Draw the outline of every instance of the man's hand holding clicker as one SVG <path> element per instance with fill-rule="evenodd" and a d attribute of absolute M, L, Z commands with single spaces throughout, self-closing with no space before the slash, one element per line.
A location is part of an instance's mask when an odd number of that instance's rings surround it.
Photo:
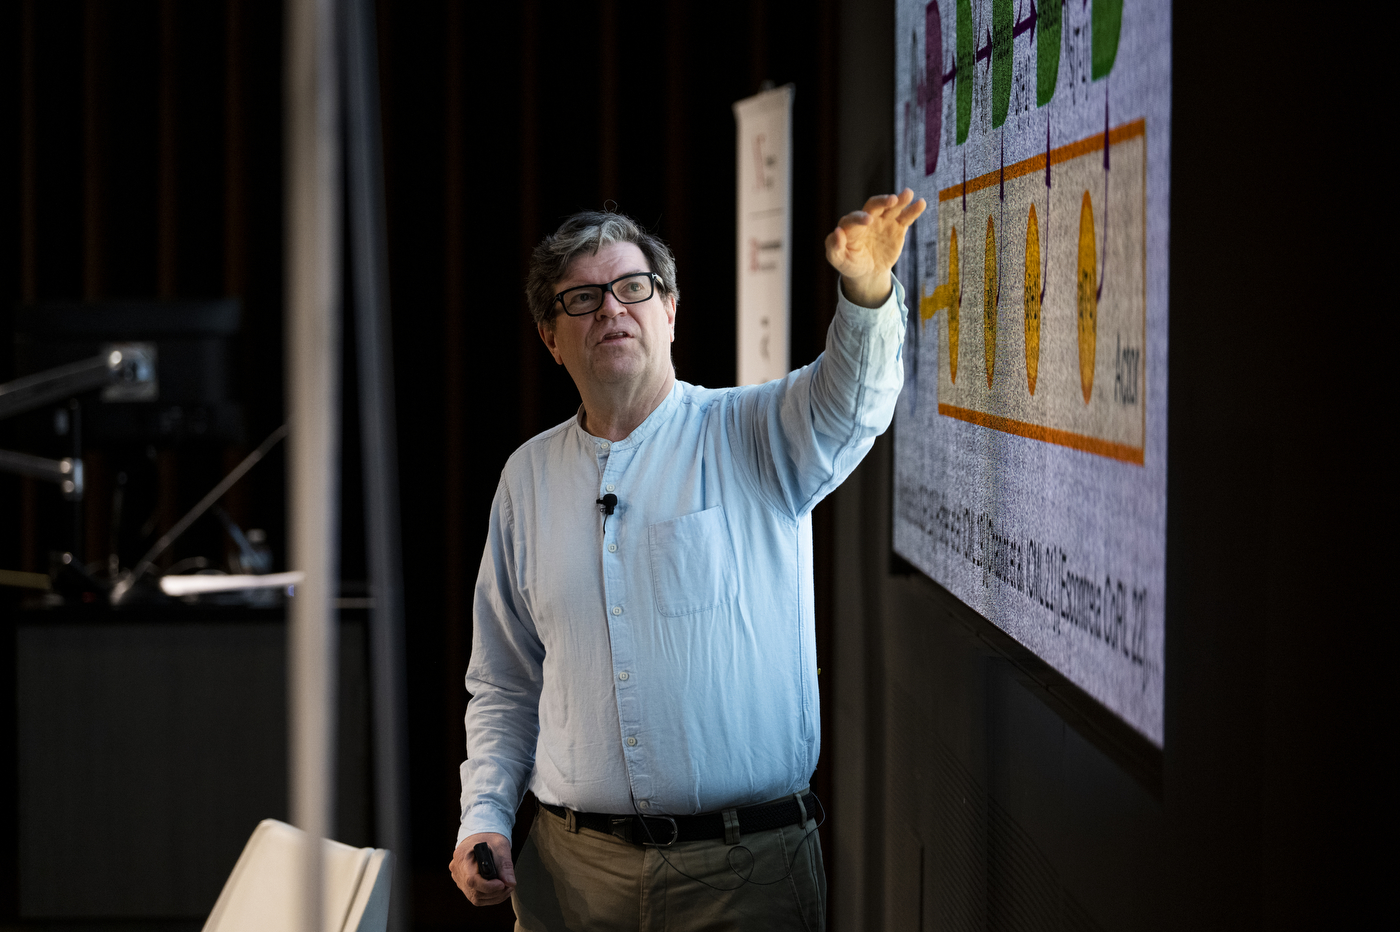
<path fill-rule="evenodd" d="M 497 833 L 478 833 L 465 838 L 456 848 L 449 866 L 454 881 L 474 905 L 485 906 L 497 904 L 509 898 L 516 885 L 516 880 L 509 839 Z M 489 880 L 481 877 L 473 850 L 481 842 L 487 843 L 495 860 L 499 879 Z"/>
<path fill-rule="evenodd" d="M 890 274 L 902 251 L 907 230 L 928 206 L 922 198 L 915 200 L 911 189 L 906 188 L 901 194 L 870 197 L 862 209 L 843 216 L 825 242 L 826 254 L 829 262 L 842 276 L 842 286 L 847 299 L 860 306 L 879 307 L 888 297 L 891 289 Z"/>

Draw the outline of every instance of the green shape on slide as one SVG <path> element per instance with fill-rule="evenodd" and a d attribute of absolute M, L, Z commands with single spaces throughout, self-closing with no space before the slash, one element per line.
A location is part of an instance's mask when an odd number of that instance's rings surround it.
<path fill-rule="evenodd" d="M 957 74 L 955 79 L 957 120 L 956 127 L 956 144 L 962 144 L 967 140 L 970 128 L 975 58 L 975 29 L 969 0 L 957 0 L 957 40 L 956 63 Z"/>
<path fill-rule="evenodd" d="M 1120 37 L 1123 5 L 1123 0 L 1093 0 L 1091 15 L 1091 80 L 1097 80 L 1108 75 L 1115 62 Z"/>
<path fill-rule="evenodd" d="M 993 0 L 992 33 L 992 127 L 997 128 L 1003 125 L 1007 119 L 1012 80 L 1013 40 L 1013 28 L 1014 24 L 1012 0 Z"/>
<path fill-rule="evenodd" d="M 1036 31 L 1037 55 L 1037 88 L 1036 97 L 1037 107 L 1044 106 L 1053 98 L 1056 90 L 1061 53 L 1062 6 L 1055 0 L 1048 0 L 1038 11 L 1038 19 Z"/>

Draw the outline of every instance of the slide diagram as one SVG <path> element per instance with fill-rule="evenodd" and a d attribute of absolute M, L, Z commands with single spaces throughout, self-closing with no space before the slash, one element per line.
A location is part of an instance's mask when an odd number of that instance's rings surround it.
<path fill-rule="evenodd" d="M 910 306 L 904 349 L 905 383 L 896 413 L 892 544 L 901 556 L 1158 745 L 1163 741 L 1166 498 L 1171 116 L 1171 6 L 1120 0 L 897 0 L 895 23 L 895 168 L 898 187 L 909 186 L 931 206 L 912 227 L 898 269 Z"/>
<path fill-rule="evenodd" d="M 955 48 L 945 64 L 940 41 L 926 41 L 921 81 L 916 78 L 906 105 L 906 116 L 922 111 L 924 175 L 933 175 L 945 153 L 944 87 L 953 87 L 953 157 L 971 134 L 974 85 L 990 91 L 990 125 L 1004 139 L 1015 77 L 1013 53 L 1018 42 L 1033 46 L 1035 107 L 1047 107 L 1043 152 L 973 177 L 938 190 L 937 243 L 914 249 L 919 317 L 925 324 L 940 314 L 938 413 L 987 427 L 1132 463 L 1143 463 L 1146 428 L 1146 121 L 1140 118 L 1113 127 L 1104 93 L 1102 132 L 1052 148 L 1050 130 L 1062 56 L 1063 4 L 1051 2 L 1016 12 L 1011 0 L 995 0 L 982 45 L 969 0 L 956 0 Z M 1122 0 L 1094 0 L 1088 21 L 1087 80 L 1107 79 L 1115 64 L 1122 18 Z M 942 37 L 942 19 L 937 0 L 925 5 L 926 37 Z M 905 149 L 914 160 L 913 119 L 905 119 Z"/>

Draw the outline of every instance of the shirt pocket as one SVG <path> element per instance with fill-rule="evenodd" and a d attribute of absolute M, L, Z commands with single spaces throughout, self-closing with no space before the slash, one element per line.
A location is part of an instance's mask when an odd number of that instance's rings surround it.
<path fill-rule="evenodd" d="M 673 617 L 709 611 L 726 602 L 735 590 L 736 568 L 723 506 L 716 506 L 709 509 L 650 525 L 648 534 L 656 604 L 661 615 Z"/>

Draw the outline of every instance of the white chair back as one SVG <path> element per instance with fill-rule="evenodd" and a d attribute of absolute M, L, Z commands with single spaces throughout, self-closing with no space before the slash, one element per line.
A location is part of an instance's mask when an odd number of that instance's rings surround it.
<path fill-rule="evenodd" d="M 240 856 L 204 926 L 202 932 L 300 932 L 303 831 L 277 820 L 267 819 L 258 824 Z M 393 854 L 386 849 L 356 848 L 330 840 L 322 840 L 325 887 L 324 932 L 386 932 Z"/>

